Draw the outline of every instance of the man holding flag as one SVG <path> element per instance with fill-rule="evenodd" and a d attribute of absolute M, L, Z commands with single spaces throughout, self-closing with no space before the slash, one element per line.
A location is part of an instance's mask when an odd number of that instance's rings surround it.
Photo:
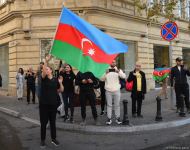
<path fill-rule="evenodd" d="M 157 82 L 162 85 L 162 88 L 157 97 L 161 98 L 162 95 L 164 95 L 166 100 L 167 98 L 167 87 L 168 81 L 167 83 L 169 75 L 171 71 L 171 70 L 170 68 L 166 68 L 166 65 L 162 65 L 162 67 L 160 68 L 155 68 L 154 72 L 153 73 L 153 79 Z"/>

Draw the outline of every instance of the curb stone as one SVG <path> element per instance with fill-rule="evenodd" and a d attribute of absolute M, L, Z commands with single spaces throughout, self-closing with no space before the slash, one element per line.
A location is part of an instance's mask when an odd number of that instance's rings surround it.
<path fill-rule="evenodd" d="M 61 123 L 57 123 L 57 129 L 62 130 L 71 131 L 75 131 L 87 133 L 107 133 L 105 134 L 120 133 L 118 134 L 127 133 L 145 131 L 156 130 L 169 128 L 182 126 L 185 125 L 190 124 L 190 118 L 188 118 L 186 119 L 173 121 L 167 122 L 156 123 L 145 125 L 147 124 L 142 125 L 132 126 L 115 126 L 117 127 L 111 126 L 96 126 L 90 125 L 82 126 L 77 124 Z M 34 125 L 40 126 L 40 121 L 27 117 L 16 111 L 2 107 L 0 107 L 0 112 L 19 118 L 31 123 L 36 124 Z"/>

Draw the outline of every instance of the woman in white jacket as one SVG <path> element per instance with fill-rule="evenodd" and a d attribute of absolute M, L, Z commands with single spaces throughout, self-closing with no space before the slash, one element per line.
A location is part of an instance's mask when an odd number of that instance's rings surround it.
<path fill-rule="evenodd" d="M 23 68 L 19 68 L 18 72 L 16 76 L 16 81 L 17 95 L 18 100 L 22 100 L 23 96 L 24 82 L 24 73 Z"/>

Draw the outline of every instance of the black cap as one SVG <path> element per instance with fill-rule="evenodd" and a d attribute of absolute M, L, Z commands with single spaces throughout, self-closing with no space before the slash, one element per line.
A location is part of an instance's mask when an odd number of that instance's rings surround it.
<path fill-rule="evenodd" d="M 178 57 L 177 56 L 176 61 L 179 61 L 177 62 L 184 60 L 180 57 Z"/>

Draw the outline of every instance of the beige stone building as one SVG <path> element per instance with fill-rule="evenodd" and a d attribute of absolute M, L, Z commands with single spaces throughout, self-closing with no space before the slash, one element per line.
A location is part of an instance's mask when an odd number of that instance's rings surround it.
<path fill-rule="evenodd" d="M 126 43 L 130 50 L 125 54 L 121 54 L 118 58 L 118 63 L 121 68 L 125 70 L 126 74 L 134 68 L 134 65 L 137 60 L 142 62 L 142 67 L 147 76 L 148 89 L 155 89 L 155 83 L 152 78 L 152 73 L 155 67 L 165 64 L 169 66 L 171 59 L 175 64 L 175 58 L 178 56 L 183 56 L 187 64 L 190 64 L 190 28 L 189 24 L 190 0 L 186 0 L 186 7 L 182 7 L 180 0 L 175 14 L 179 16 L 177 23 L 179 27 L 179 33 L 176 39 L 171 42 L 171 47 L 172 51 L 169 50 L 170 43 L 162 39 L 160 35 L 160 30 L 161 24 L 165 23 L 167 20 L 160 17 L 158 22 L 148 23 L 145 17 L 139 15 L 138 11 L 134 6 L 133 0 L 0 0 L 0 74 L 2 74 L 3 80 L 3 90 L 8 91 L 8 94 L 15 95 L 16 83 L 15 77 L 17 71 L 21 66 L 26 72 L 29 66 L 33 66 L 34 70 L 36 70 L 39 63 L 44 57 L 51 47 L 51 42 L 54 36 L 57 25 L 59 21 L 59 17 L 63 4 L 72 10 L 81 17 L 113 37 Z M 148 0 L 147 3 L 150 7 L 154 0 Z"/>

